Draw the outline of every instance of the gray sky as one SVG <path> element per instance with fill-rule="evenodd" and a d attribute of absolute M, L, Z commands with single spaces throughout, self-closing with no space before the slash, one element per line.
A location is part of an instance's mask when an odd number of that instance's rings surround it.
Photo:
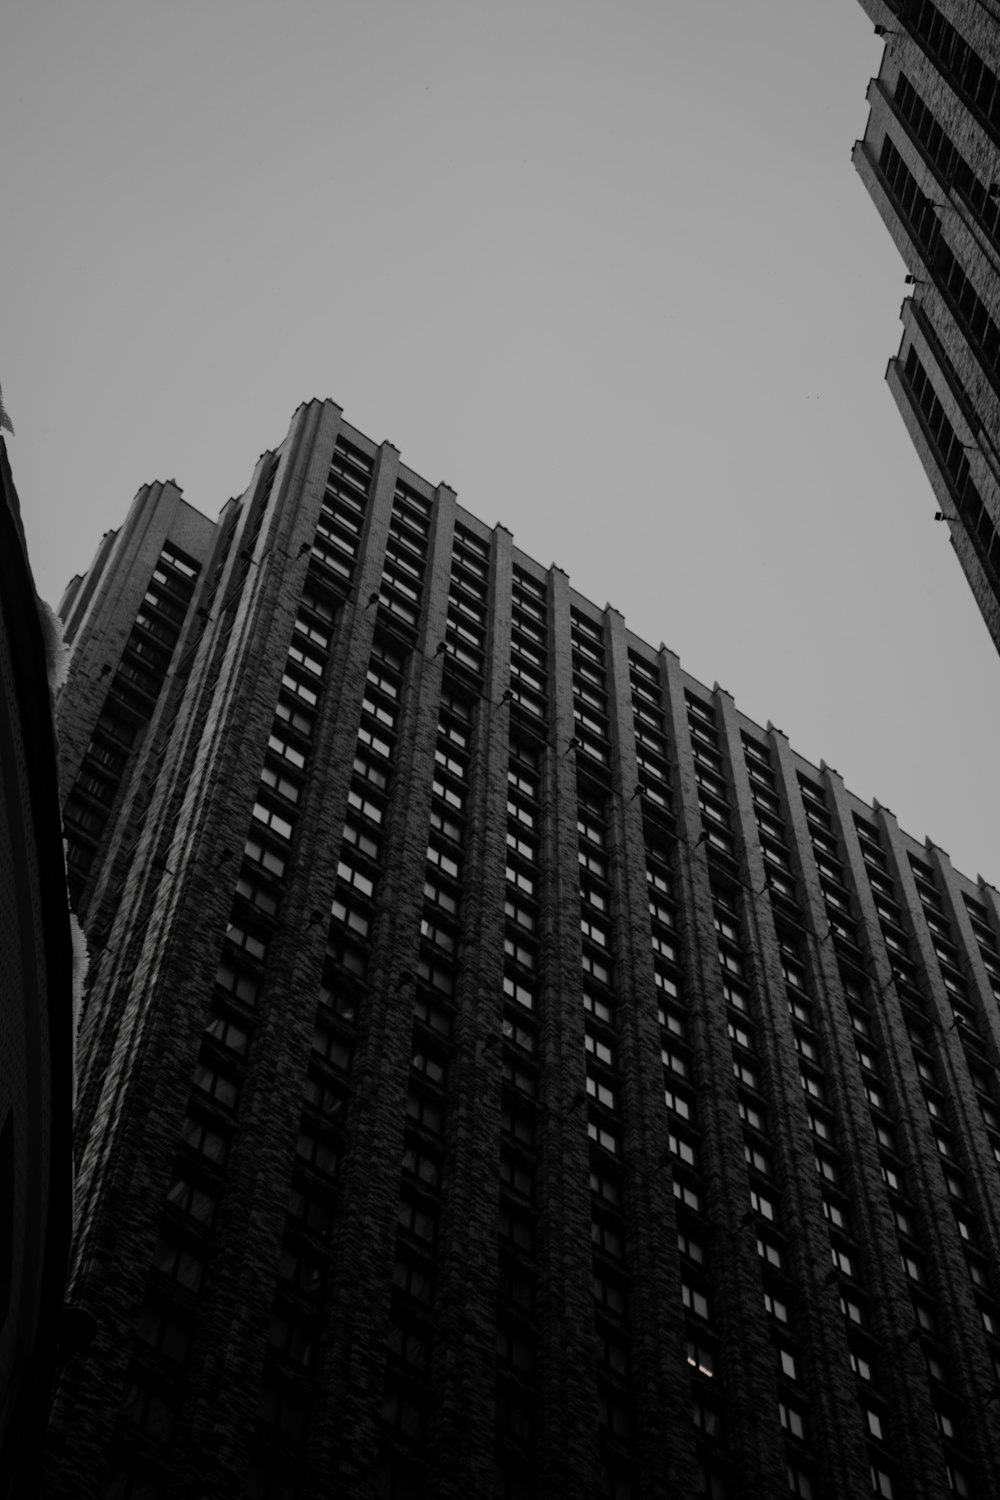
<path fill-rule="evenodd" d="M 190 502 L 212 515 L 246 484 L 259 451 L 280 441 L 300 400 L 332 396 L 361 431 L 398 444 L 403 460 L 488 522 L 502 521 L 531 556 L 563 566 L 582 593 L 620 608 L 639 635 L 677 650 L 689 672 L 729 689 L 744 713 L 780 726 L 800 753 L 836 766 L 853 792 L 888 804 L 911 835 L 935 837 L 964 873 L 1000 880 L 1000 819 L 995 794 L 1000 667 L 882 375 L 898 344 L 904 268 L 849 161 L 882 47 L 855 0 L 718 0 L 711 5 L 650 0 L 170 0 L 21 0 L 4 15 L 0 89 L 5 306 L 0 323 L 0 381 L 18 434 L 9 444 L 39 591 L 54 602 L 144 481 L 176 477 Z"/>

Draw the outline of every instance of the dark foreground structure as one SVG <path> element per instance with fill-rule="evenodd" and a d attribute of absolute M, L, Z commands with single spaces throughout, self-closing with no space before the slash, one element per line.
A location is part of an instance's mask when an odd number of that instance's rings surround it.
<path fill-rule="evenodd" d="M 74 656 L 60 711 L 72 881 L 95 953 L 80 1039 L 78 1230 L 71 1293 L 96 1313 L 100 1333 L 60 1380 L 48 1451 L 45 1497 L 426 1500 L 812 1496 L 840 1500 L 1000 1495 L 1000 898 L 816 767 L 626 627 L 532 559 L 400 463 L 397 451 L 346 426 L 333 402 L 309 402 L 215 526 L 188 508 L 173 484 L 148 487 L 63 603 Z"/>
<path fill-rule="evenodd" d="M 32 1492 L 47 1413 L 48 1394 L 61 1337 L 66 1342 L 62 1311 L 72 1226 L 73 952 L 62 843 L 49 669 L 56 642 L 46 636 L 26 552 L 18 503 L 4 442 L 0 438 L 0 1498 L 18 1500 Z"/>
<path fill-rule="evenodd" d="M 903 336 L 898 356 L 888 364 L 887 380 L 931 483 L 953 545 L 995 644 L 1000 650 L 1000 6 L 978 0 L 860 0 L 886 42 L 881 68 L 869 91 L 871 110 L 864 138 L 855 145 L 854 162 L 903 259 L 913 291 L 902 305 Z"/>

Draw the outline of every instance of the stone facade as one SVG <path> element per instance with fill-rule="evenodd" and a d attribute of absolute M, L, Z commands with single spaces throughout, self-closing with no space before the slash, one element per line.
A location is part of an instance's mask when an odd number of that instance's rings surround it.
<path fill-rule="evenodd" d="M 1000 900 L 841 784 L 654 647 L 472 515 L 344 421 L 333 403 L 311 402 L 208 539 L 172 660 L 86 890 L 101 944 L 84 1014 L 74 1297 L 95 1311 L 100 1333 L 61 1378 L 48 1448 L 45 1497 L 466 1497 L 818 1496 L 998 1494 L 1000 1439 L 992 1406 L 1000 1365 L 1000 1087 Z M 63 712 L 87 714 L 93 673 L 70 680 Z M 95 604 L 77 649 L 102 625 Z"/>

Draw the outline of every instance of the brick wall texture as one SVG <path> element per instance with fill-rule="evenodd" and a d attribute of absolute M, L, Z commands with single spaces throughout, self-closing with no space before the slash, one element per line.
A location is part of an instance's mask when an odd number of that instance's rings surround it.
<path fill-rule="evenodd" d="M 42 1494 L 61 1497 L 575 1497 L 928 1497 L 1000 1494 L 1000 1086 L 1000 901 L 849 791 L 834 771 L 797 757 L 778 728 L 760 726 L 603 610 L 403 465 L 396 450 L 348 428 L 334 403 L 309 402 L 207 540 L 183 632 L 91 882 L 89 920 L 100 929 L 82 1032 L 73 1297 L 94 1309 L 100 1332 L 61 1372 Z M 91 663 L 105 616 L 127 637 L 124 597 L 81 580 L 69 600 L 92 600 L 75 639 L 78 661 Z M 67 723 L 88 723 L 95 674 L 80 669 L 63 696 Z"/>

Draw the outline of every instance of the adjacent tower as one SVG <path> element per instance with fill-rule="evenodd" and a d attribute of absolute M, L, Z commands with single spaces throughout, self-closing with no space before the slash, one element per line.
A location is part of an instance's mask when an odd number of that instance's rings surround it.
<path fill-rule="evenodd" d="M 1000 650 L 1000 8 L 983 0 L 861 0 L 886 45 L 878 78 L 869 87 L 871 110 L 864 138 L 854 148 L 854 163 L 903 258 L 913 292 L 902 306 L 903 335 L 899 353 L 888 365 L 887 380 L 931 483 L 954 547 L 995 644 Z"/>
<path fill-rule="evenodd" d="M 137 726 L 78 889 L 95 952 L 80 1038 L 77 1229 L 71 1296 L 95 1310 L 100 1332 L 59 1383 L 44 1494 L 54 1497 L 417 1500 L 722 1497 L 991 1497 L 1000 1492 L 1000 1017 L 1000 898 L 818 768 L 630 630 L 615 608 L 598 608 L 475 516 L 345 422 L 332 402 L 309 402 L 214 527 L 183 510 L 173 489 L 147 493 L 71 597 L 78 667 L 63 696 L 69 798 L 90 807 L 91 785 L 132 667 L 157 657 Z M 116 555 L 138 558 L 102 593 Z"/>

